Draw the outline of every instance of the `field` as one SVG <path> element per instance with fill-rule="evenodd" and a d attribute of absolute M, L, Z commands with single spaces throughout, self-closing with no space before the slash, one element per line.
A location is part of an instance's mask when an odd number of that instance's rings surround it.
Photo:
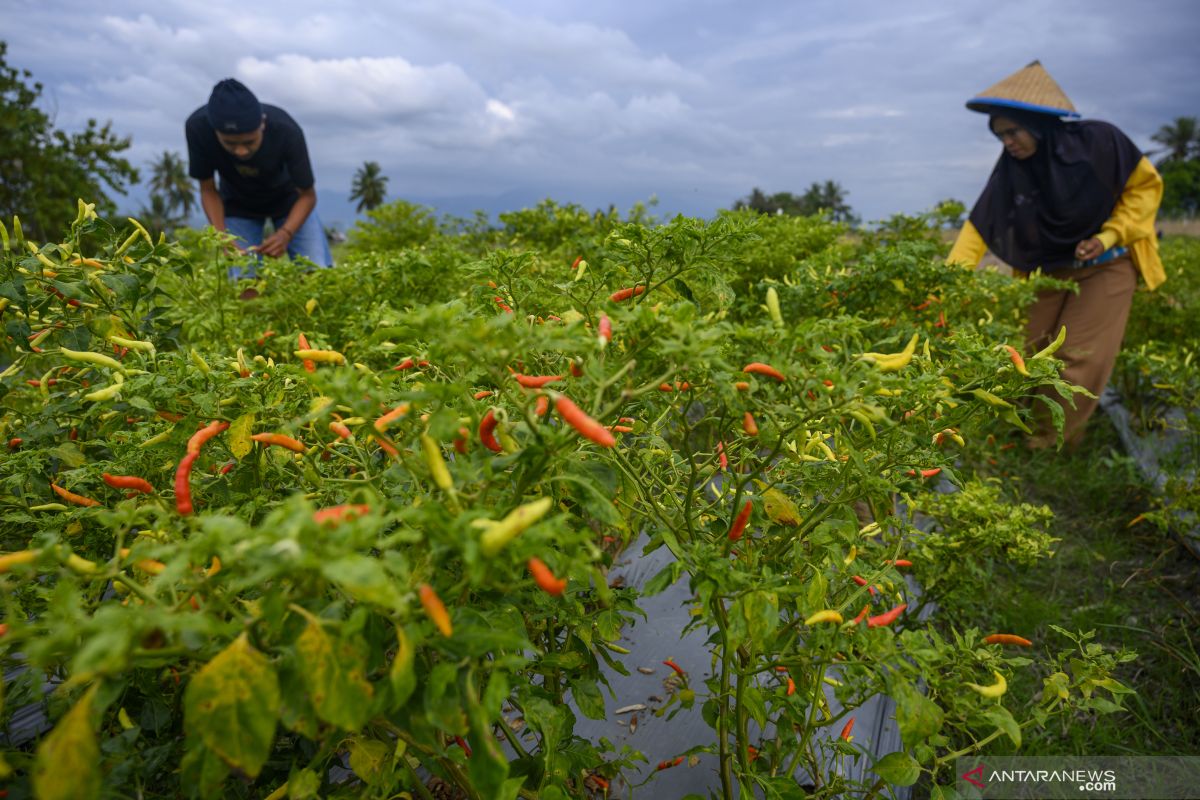
<path fill-rule="evenodd" d="M 3 316 L 0 500 L 0 659 L 5 671 L 0 772 L 10 796 L 557 798 L 669 795 L 672 775 L 702 769 L 718 798 L 885 796 L 915 785 L 917 796 L 953 797 L 954 758 L 975 753 L 1195 753 L 1200 745 L 1200 665 L 1194 637 L 1200 569 L 1172 539 L 1173 512 L 1195 499 L 1187 480 L 1151 492 L 1099 416 L 1079 451 L 1027 453 L 1022 445 L 1040 386 L 1068 395 L 1053 350 L 1021 354 L 1021 312 L 1042 282 L 946 267 L 943 234 L 914 218 L 856 238 L 823 219 L 728 213 L 709 221 L 598 213 L 547 202 L 486 225 L 442 222 L 404 203 L 382 208 L 354 233 L 333 270 L 268 260 L 255 282 L 230 283 L 228 244 L 210 231 L 168 241 L 131 222 L 98 219 L 84 204 L 60 242 L 23 242 L 7 227 L 0 279 Z M 700 708 L 706 743 L 649 764 L 638 749 L 575 735 L 581 719 L 606 716 L 606 671 L 630 671 L 620 641 L 647 597 L 681 582 L 689 588 L 688 613 L 710 643 L 702 663 L 664 661 L 657 717 Z M 1157 295 L 1140 294 L 1116 381 L 1149 425 L 1168 407 L 1196 409 L 1196 239 L 1163 241 L 1171 281 Z M 608 580 L 614 558 L 642 533 L 673 557 L 640 591 Z M 902 747 L 882 754 L 853 725 L 862 705 L 881 692 L 894 699 Z M 14 713 L 45 698 L 51 727 L 12 737 Z M 895 512 L 898 502 L 933 519 L 931 533 Z"/>

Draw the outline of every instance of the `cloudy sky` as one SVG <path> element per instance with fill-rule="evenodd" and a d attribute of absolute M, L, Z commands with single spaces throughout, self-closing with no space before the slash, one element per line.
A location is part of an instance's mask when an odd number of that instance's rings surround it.
<path fill-rule="evenodd" d="M 837 180 L 865 221 L 921 210 L 949 196 L 973 203 L 1001 147 L 986 131 L 984 117 L 965 110 L 964 101 L 1037 57 L 1086 116 L 1114 121 L 1143 149 L 1159 126 L 1179 116 L 1200 116 L 1200 2 L 1193 0 L 1009 0 L 1001 3 L 970 0 L 800 0 L 733 3 L 716 0 L 559 0 L 239 1 L 3 0 L 9 64 L 31 70 L 45 86 L 44 105 L 62 129 L 79 129 L 92 116 L 133 137 L 131 159 L 141 166 L 165 149 L 184 153 L 183 122 L 222 77 L 238 77 L 264 101 L 286 108 L 305 128 L 325 222 L 349 225 L 355 215 L 347 199 L 353 171 L 366 160 L 379 161 L 390 180 L 388 194 L 455 213 L 523 207 L 546 197 L 592 208 L 658 197 L 660 212 L 709 216 L 755 188 L 799 192 L 814 181 Z"/>

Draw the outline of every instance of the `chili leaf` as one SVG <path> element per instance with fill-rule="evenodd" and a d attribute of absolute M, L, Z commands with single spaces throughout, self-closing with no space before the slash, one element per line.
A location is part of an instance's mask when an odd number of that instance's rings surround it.
<path fill-rule="evenodd" d="M 92 721 L 92 703 L 97 690 L 94 685 L 58 722 L 53 730 L 39 745 L 34 766 L 33 783 L 36 796 L 45 800 L 83 800 L 99 796 L 101 785 L 99 766 L 100 751 Z"/>

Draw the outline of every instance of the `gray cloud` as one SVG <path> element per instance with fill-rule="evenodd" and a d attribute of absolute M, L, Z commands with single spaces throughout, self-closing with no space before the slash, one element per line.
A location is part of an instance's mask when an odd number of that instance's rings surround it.
<path fill-rule="evenodd" d="M 921 210 L 950 195 L 972 202 L 999 152 L 980 118 L 962 105 L 973 94 L 1039 56 L 1084 114 L 1114 121 L 1145 148 L 1153 131 L 1176 116 L 1200 114 L 1199 12 L 1192 0 L 1161 0 L 1132 8 L 1123 0 L 1012 0 L 1002 5 L 979 2 L 844 3 L 837 0 L 749 5 L 707 0 L 662 0 L 653 4 L 546 3 L 535 0 L 416 0 L 399 4 L 289 0 L 142 3 L 113 0 L 101 6 L 79 0 L 10 0 L 6 21 L 10 63 L 30 69 L 47 87 L 47 105 L 62 128 L 80 128 L 88 118 L 113 119 L 115 130 L 133 135 L 132 158 L 142 164 L 164 149 L 183 151 L 182 122 L 221 77 L 239 76 L 265 101 L 285 107 L 305 127 L 326 220 L 349 221 L 352 215 L 345 198 L 354 169 L 367 159 L 381 162 L 394 196 L 420 199 L 460 211 L 468 201 L 501 211 L 504 204 L 550 196 L 595 207 L 659 196 L 663 210 L 708 215 L 758 186 L 768 191 L 801 191 L 812 181 L 837 180 L 848 189 L 851 203 L 867 220 Z"/>

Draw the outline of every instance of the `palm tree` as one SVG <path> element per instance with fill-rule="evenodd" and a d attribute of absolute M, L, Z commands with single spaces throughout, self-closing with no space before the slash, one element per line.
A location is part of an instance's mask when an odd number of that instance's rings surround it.
<path fill-rule="evenodd" d="M 148 230 L 155 234 L 162 233 L 171 234 L 174 229 L 182 224 L 185 220 L 176 213 L 171 201 L 158 192 L 152 192 L 149 197 L 150 206 L 143 205 L 138 214 L 140 220 Z"/>
<path fill-rule="evenodd" d="M 1168 162 L 1184 161 L 1195 154 L 1200 153 L 1200 127 L 1196 117 L 1179 117 L 1171 124 L 1164 125 L 1150 138 L 1163 147 L 1153 152 L 1167 154 L 1156 163 L 1160 166 Z"/>
<path fill-rule="evenodd" d="M 368 161 L 359 168 L 354 177 L 350 197 L 351 201 L 357 200 L 358 204 L 356 208 L 356 212 L 370 211 L 384 203 L 388 178 L 382 174 L 382 169 L 378 162 Z"/>
<path fill-rule="evenodd" d="M 172 211 L 177 208 L 181 211 L 180 220 L 186 220 L 197 203 L 194 184 L 188 173 L 182 157 L 170 151 L 164 151 L 160 157 L 151 164 L 151 177 L 149 184 L 152 193 L 159 196 L 166 204 L 167 209 Z"/>

